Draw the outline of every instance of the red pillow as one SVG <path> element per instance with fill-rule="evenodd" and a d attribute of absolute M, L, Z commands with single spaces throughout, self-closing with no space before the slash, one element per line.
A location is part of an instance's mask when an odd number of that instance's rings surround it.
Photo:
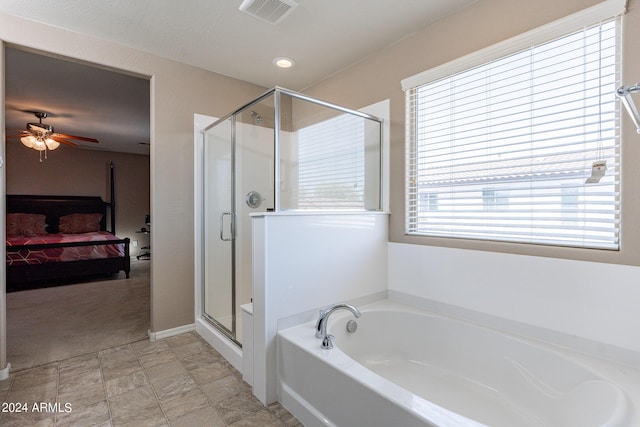
<path fill-rule="evenodd" d="M 7 236 L 16 236 L 20 235 L 20 216 L 23 214 L 9 213 L 6 216 L 6 232 Z"/>
<path fill-rule="evenodd" d="M 103 215 L 98 213 L 93 214 L 71 214 L 60 217 L 59 229 L 60 233 L 73 234 L 100 231 L 100 221 Z"/>
<path fill-rule="evenodd" d="M 34 236 L 47 234 L 45 221 L 47 216 L 40 214 L 14 213 L 10 213 L 6 215 L 6 233 L 10 236 Z"/>

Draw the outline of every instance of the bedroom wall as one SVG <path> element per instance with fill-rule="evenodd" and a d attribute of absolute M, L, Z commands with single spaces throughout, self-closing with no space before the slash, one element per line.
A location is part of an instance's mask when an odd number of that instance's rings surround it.
<path fill-rule="evenodd" d="M 194 241 L 193 158 L 194 154 L 193 129 L 194 112 L 219 118 L 264 92 L 265 88 L 204 70 L 182 64 L 109 42 L 9 16 L 0 13 L 0 39 L 12 45 L 25 47 L 99 65 L 115 70 L 123 70 L 151 80 L 151 141 L 150 162 L 151 212 L 153 223 L 151 273 L 151 332 L 158 332 L 194 323 Z M 0 128 L 4 129 L 4 115 L 0 119 Z"/>
<path fill-rule="evenodd" d="M 138 247 L 131 246 L 131 255 L 135 256 L 142 252 L 139 247 L 148 245 L 150 236 L 135 232 L 145 226 L 144 217 L 150 212 L 150 173 L 149 156 L 133 154 L 78 149 L 62 147 L 50 153 L 45 161 L 39 163 L 39 153 L 23 146 L 17 141 L 10 141 L 6 148 L 6 194 L 63 195 L 98 196 L 108 202 L 110 197 L 109 178 L 109 164 L 113 161 L 115 168 L 116 219 L 116 231 L 118 236 L 123 238 L 128 237 L 132 240 L 138 240 Z"/>

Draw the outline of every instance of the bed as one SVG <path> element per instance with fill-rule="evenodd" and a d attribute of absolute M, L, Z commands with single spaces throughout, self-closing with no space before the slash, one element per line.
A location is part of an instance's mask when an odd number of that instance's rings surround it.
<path fill-rule="evenodd" d="M 6 272 L 7 292 L 66 283 L 71 279 L 83 279 L 90 276 L 113 275 L 123 271 L 129 279 L 130 263 L 129 238 L 121 239 L 115 235 L 115 217 L 113 204 L 102 201 L 101 197 L 79 196 L 7 195 L 6 206 L 7 215 Z M 107 232 L 107 211 L 108 207 L 111 215 L 110 228 Z"/>

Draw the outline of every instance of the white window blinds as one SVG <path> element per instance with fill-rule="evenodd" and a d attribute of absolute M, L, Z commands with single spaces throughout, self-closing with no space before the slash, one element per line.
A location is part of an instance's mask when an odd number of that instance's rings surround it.
<path fill-rule="evenodd" d="M 612 249 L 619 249 L 619 155 L 619 107 L 614 94 L 619 83 L 619 19 L 612 18 L 561 37 L 534 44 L 475 66 L 462 69 L 423 83 L 430 76 L 422 74 L 404 81 L 407 103 L 407 233 L 412 234 Z M 606 174 L 598 182 L 586 184 L 595 162 L 606 162 Z"/>
<path fill-rule="evenodd" d="M 298 209 L 365 209 L 365 120 L 345 113 L 331 119 L 298 130 Z"/>

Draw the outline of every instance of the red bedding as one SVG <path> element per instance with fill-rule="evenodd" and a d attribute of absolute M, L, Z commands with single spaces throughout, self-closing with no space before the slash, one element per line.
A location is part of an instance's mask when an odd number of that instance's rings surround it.
<path fill-rule="evenodd" d="M 124 244 L 102 244 L 98 245 L 67 247 L 60 247 L 35 250 L 21 250 L 17 252 L 6 252 L 7 265 L 41 264 L 51 262 L 62 262 L 124 256 Z M 119 238 L 106 231 L 93 232 L 76 234 L 49 234 L 30 237 L 24 236 L 7 236 L 7 246 L 60 243 L 78 242 L 119 240 Z"/>

